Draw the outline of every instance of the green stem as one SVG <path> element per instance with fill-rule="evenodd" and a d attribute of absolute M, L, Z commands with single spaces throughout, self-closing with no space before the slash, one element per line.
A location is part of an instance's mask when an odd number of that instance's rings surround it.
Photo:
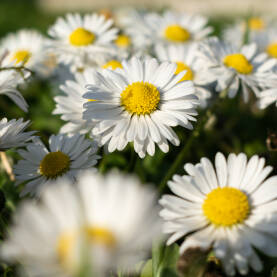
<path fill-rule="evenodd" d="M 30 72 L 31 74 L 35 74 L 33 73 L 35 72 L 30 69 L 23 66 L 17 66 L 19 67 L 12 66 L 10 67 L 0 67 L 0 71 L 9 70 L 13 70 L 22 71 L 24 70 Z"/>

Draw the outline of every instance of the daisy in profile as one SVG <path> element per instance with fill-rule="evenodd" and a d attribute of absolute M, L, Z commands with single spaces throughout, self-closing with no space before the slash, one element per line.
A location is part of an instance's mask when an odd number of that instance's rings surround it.
<path fill-rule="evenodd" d="M 17 182 L 16 185 L 24 182 L 24 187 L 20 195 L 32 194 L 30 195 L 38 194 L 45 183 L 58 179 L 62 177 L 67 177 L 73 181 L 76 181 L 76 176 L 80 171 L 91 168 L 96 165 L 97 161 L 100 157 L 96 153 L 98 149 L 95 143 L 84 138 L 84 136 L 77 134 L 70 137 L 66 135 L 61 134 L 57 135 L 52 135 L 49 140 L 49 151 L 39 138 L 34 139 L 33 143 L 27 145 L 27 150 L 17 150 L 23 159 L 18 162 L 14 167 L 15 178 Z"/>
<path fill-rule="evenodd" d="M 208 39 L 199 45 L 199 57 L 202 61 L 202 66 L 207 68 L 207 79 L 217 81 L 217 85 L 216 90 L 219 91 L 227 90 L 230 98 L 234 98 L 238 91 L 240 86 L 242 87 L 244 101 L 247 102 L 249 97 L 249 91 L 253 91 L 257 96 L 266 88 L 273 87 L 276 83 L 276 74 L 274 74 L 273 70 L 276 64 L 275 59 L 265 59 L 258 55 L 257 46 L 254 44 L 245 45 L 239 49 L 229 43 L 226 43 L 217 39 L 214 37 Z"/>
<path fill-rule="evenodd" d="M 65 94 L 59 96 L 53 97 L 56 103 L 56 107 L 53 112 L 53 114 L 61 114 L 61 119 L 68 122 L 59 130 L 62 133 L 76 134 L 77 133 L 84 134 L 89 132 L 93 126 L 93 121 L 87 121 L 82 118 L 84 109 L 83 104 L 89 100 L 83 98 L 83 96 L 86 91 L 85 85 L 90 84 L 95 84 L 95 77 L 94 79 L 95 71 L 92 69 L 88 69 L 81 73 L 75 73 L 75 80 L 67 80 L 64 84 L 60 86 L 60 90 Z"/>
<path fill-rule="evenodd" d="M 13 62 L 17 66 L 22 65 L 36 72 L 42 71 L 45 66 L 43 64 L 46 60 L 47 57 L 45 53 L 46 48 L 45 47 L 46 40 L 41 34 L 34 30 L 23 29 L 15 33 L 10 34 L 2 40 L 1 44 L 1 48 L 8 53 L 4 59 L 2 64 L 6 65 Z"/>
<path fill-rule="evenodd" d="M 184 240 L 180 247 L 180 252 L 184 253 L 187 249 L 197 247 L 204 249 L 213 248 L 214 255 L 221 261 L 227 275 L 234 276 L 236 269 L 240 274 L 247 275 L 249 267 L 258 272 L 262 270 L 263 266 L 261 261 L 255 250 L 256 249 L 270 256 L 277 256 L 276 214 L 277 208 L 277 175 L 266 179 L 272 170 L 272 166 L 265 166 L 265 159 L 254 155 L 248 162 L 246 155 L 242 153 L 238 155 L 230 154 L 227 159 L 221 153 L 217 153 L 215 159 L 215 169 L 209 159 L 203 158 L 196 166 L 189 163 L 184 166 L 188 174 L 183 176 L 175 175 L 172 181 L 168 182 L 169 187 L 175 195 L 164 195 L 159 202 L 164 208 L 160 214 L 164 221 L 164 233 L 172 234 L 166 244 L 170 244 L 185 236 Z"/>
<path fill-rule="evenodd" d="M 186 69 L 186 73 L 180 81 L 184 81 L 189 80 L 194 82 L 197 97 L 199 98 L 201 107 L 207 107 L 207 100 L 211 97 L 211 93 L 209 89 L 204 85 L 210 84 L 209 79 L 205 80 L 207 75 L 206 70 L 199 66 L 197 62 L 198 53 L 196 49 L 196 45 L 170 45 L 157 44 L 155 47 L 155 55 L 159 61 L 168 61 L 177 63 L 177 68 L 175 74 L 177 74 Z"/>
<path fill-rule="evenodd" d="M 17 90 L 18 85 L 22 84 L 30 75 L 29 71 L 23 70 L 19 71 L 11 69 L 7 70 L 1 70 L 0 73 L 0 95 L 5 95 L 7 96 L 20 107 L 23 111 L 27 112 L 28 110 L 28 105 L 21 93 Z M 3 65 L 0 66 L 3 67 Z"/>
<path fill-rule="evenodd" d="M 161 233 L 156 202 L 156 194 L 150 187 L 141 185 L 137 178 L 123 175 L 114 172 L 110 173 L 105 177 L 87 172 L 78 178 L 78 182 L 73 186 L 68 180 L 62 179 L 45 188 L 41 195 L 41 202 L 35 203 L 30 201 L 24 204 L 15 217 L 15 221 L 8 238 L 2 245 L 0 253 L 1 257 L 10 262 L 20 262 L 23 268 L 30 277 L 40 276 L 45 277 L 79 276 L 82 269 L 87 268 L 87 276 L 93 276 L 106 277 L 127 267 L 131 271 L 135 269 L 135 265 L 143 259 L 147 258 L 152 245 L 152 240 L 158 237 Z"/>
<path fill-rule="evenodd" d="M 10 148 L 17 147 L 25 146 L 27 142 L 31 140 L 33 137 L 34 131 L 26 132 L 24 132 L 27 127 L 29 126 L 30 122 L 30 121 L 23 122 L 23 119 L 21 118 L 17 120 L 15 119 L 8 121 L 7 118 L 3 118 L 0 122 L 0 151 L 4 151 Z"/>
<path fill-rule="evenodd" d="M 185 74 L 185 70 L 176 75 L 176 64 L 168 62 L 158 63 L 156 59 L 148 59 L 142 60 L 134 57 L 129 61 L 122 61 L 123 69 L 118 68 L 113 71 L 108 69 L 97 73 L 96 78 L 96 84 L 86 86 L 88 91 L 84 96 L 85 99 L 93 99 L 97 101 L 89 101 L 84 104 L 84 119 L 89 120 L 94 120 L 96 124 L 92 131 L 92 136 L 99 136 L 101 145 L 107 144 L 109 153 L 115 150 L 123 150 L 128 142 L 133 142 L 135 150 L 141 158 L 146 154 L 155 155 L 155 142 L 164 153 L 169 151 L 168 141 L 175 145 L 179 145 L 179 140 L 172 127 L 179 125 L 189 129 L 193 128 L 190 120 L 197 120 L 193 117 L 197 114 L 195 107 L 199 104 L 192 81 L 185 81 L 179 82 Z"/>
<path fill-rule="evenodd" d="M 112 27 L 113 23 L 112 19 L 107 19 L 102 15 L 95 14 L 87 14 L 82 17 L 80 14 L 67 14 L 65 18 L 59 18 L 53 26 L 49 29 L 49 34 L 53 39 L 49 46 L 51 50 L 56 54 L 59 62 L 66 64 L 71 65 L 72 70 L 84 69 L 88 66 L 93 66 L 102 61 L 105 56 L 116 52 L 112 43 L 116 37 L 118 30 Z"/>
<path fill-rule="evenodd" d="M 208 20 L 204 17 L 199 15 L 195 15 L 184 13 L 180 13 L 171 11 L 167 11 L 162 14 L 154 13 L 148 13 L 142 14 L 138 13 L 134 13 L 133 20 L 129 20 L 129 25 L 126 30 L 127 34 L 129 34 L 136 45 L 140 46 L 144 46 L 152 45 L 159 42 L 167 44 L 186 44 L 192 42 L 201 40 L 207 36 L 211 33 L 213 29 L 207 25 Z"/>

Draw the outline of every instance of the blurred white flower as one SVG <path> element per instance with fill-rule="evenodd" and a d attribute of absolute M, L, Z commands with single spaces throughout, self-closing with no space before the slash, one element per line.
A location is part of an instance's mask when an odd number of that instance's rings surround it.
<path fill-rule="evenodd" d="M 175 145 L 179 145 L 179 139 L 171 127 L 179 125 L 189 129 L 193 128 L 190 120 L 196 120 L 193 116 L 197 115 L 195 108 L 199 103 L 192 81 L 188 81 L 178 82 L 184 77 L 185 70 L 175 76 L 176 64 L 168 62 L 158 63 L 156 59 L 148 59 L 142 60 L 134 57 L 129 61 L 122 61 L 123 69 L 119 68 L 115 70 L 103 70 L 96 75 L 96 85 L 87 86 L 88 92 L 84 94 L 84 98 L 97 100 L 84 103 L 84 119 L 89 120 L 94 120 L 96 124 L 92 131 L 92 136 L 99 136 L 101 145 L 107 144 L 109 153 L 115 150 L 123 150 L 128 142 L 133 142 L 135 151 L 142 157 L 147 153 L 154 156 L 156 143 L 163 152 L 168 152 L 169 148 L 167 140 Z"/>
<path fill-rule="evenodd" d="M 24 132 L 25 129 L 29 126 L 30 122 L 30 121 L 23 122 L 23 119 L 21 118 L 17 120 L 15 119 L 8 121 L 7 118 L 3 118 L 0 122 L 0 151 L 4 151 L 10 148 L 17 147 L 25 146 L 27 142 L 33 138 L 32 135 L 36 132 L 32 131 L 28 132 Z"/>
<path fill-rule="evenodd" d="M 81 171 L 92 167 L 96 165 L 98 159 L 101 158 L 96 153 L 98 149 L 95 143 L 78 134 L 70 137 L 66 135 L 60 134 L 58 135 L 52 135 L 49 140 L 49 151 L 41 141 L 41 140 L 37 138 L 31 143 L 26 146 L 27 150 L 18 150 L 18 152 L 23 158 L 14 166 L 14 170 L 16 182 L 16 185 L 24 182 L 25 184 L 21 194 L 22 196 L 29 193 L 33 195 L 35 194 L 39 194 L 44 185 L 50 181 L 63 177 L 67 177 L 73 181 L 76 181 L 76 175 Z"/>
<path fill-rule="evenodd" d="M 197 45 L 193 44 L 187 45 L 170 45 L 156 44 L 154 50 L 155 48 L 155 54 L 159 61 L 168 61 L 177 63 L 177 68 L 175 74 L 177 74 L 182 71 L 186 69 L 186 73 L 180 81 L 189 80 L 194 83 L 197 97 L 199 98 L 201 107 L 207 107 L 207 100 L 212 96 L 211 92 L 205 85 L 210 84 L 210 80 L 206 78 L 207 74 L 205 68 L 199 65 L 197 61 L 198 56 L 198 52 L 196 49 Z"/>
<path fill-rule="evenodd" d="M 15 33 L 10 34 L 2 40 L 0 45 L 2 52 L 6 51 L 8 53 L 3 60 L 3 64 L 4 66 L 14 63 L 17 67 L 22 65 L 38 73 L 42 72 L 45 68 L 45 63 L 47 58 L 46 53 L 46 39 L 38 32 L 34 30 L 23 29 Z"/>
<path fill-rule="evenodd" d="M 116 37 L 118 30 L 112 27 L 114 21 L 110 19 L 106 20 L 104 16 L 95 14 L 87 14 L 82 17 L 80 14 L 67 14 L 65 19 L 59 18 L 53 26 L 49 30 L 49 34 L 53 39 L 49 45 L 50 49 L 57 57 L 59 62 L 69 65 L 73 71 L 83 70 L 89 66 L 94 66 L 103 63 L 103 61 L 107 55 L 116 54 L 116 50 L 112 42 Z"/>
<path fill-rule="evenodd" d="M 229 154 L 227 161 L 221 153 L 217 153 L 215 160 L 216 171 L 208 158 L 202 158 L 200 163 L 193 165 L 189 163 L 184 165 L 188 175 L 181 176 L 177 175 L 173 176 L 173 181 L 168 182 L 169 187 L 176 196 L 164 195 L 159 202 L 164 208 L 160 214 L 164 221 L 164 233 L 172 234 L 166 244 L 171 244 L 182 237 L 187 236 L 180 247 L 180 252 L 184 253 L 187 249 L 197 247 L 204 249 L 212 247 L 216 257 L 220 259 L 227 274 L 234 276 L 236 269 L 243 275 L 248 273 L 248 266 L 257 271 L 262 271 L 262 263 L 254 248 L 270 256 L 277 256 L 277 236 L 276 232 L 277 224 L 276 218 L 277 204 L 277 175 L 265 180 L 272 170 L 271 166 L 265 166 L 265 159 L 254 155 L 247 163 L 247 156 L 241 152 L 239 155 Z"/>
<path fill-rule="evenodd" d="M 15 218 L 15 223 L 7 240 L 1 246 L 1 256 L 10 262 L 19 261 L 30 277 L 37 276 L 45 277 L 49 276 L 77 276 L 84 269 L 90 270 L 88 276 L 107 277 L 118 269 L 135 270 L 135 264 L 147 257 L 152 245 L 152 240 L 157 238 L 161 233 L 156 202 L 156 195 L 150 187 L 143 187 L 137 178 L 113 172 L 104 177 L 88 172 L 78 177 L 78 182 L 73 185 L 67 180 L 61 179 L 53 183 L 42 192 L 40 203 L 28 202 L 20 209 Z"/>

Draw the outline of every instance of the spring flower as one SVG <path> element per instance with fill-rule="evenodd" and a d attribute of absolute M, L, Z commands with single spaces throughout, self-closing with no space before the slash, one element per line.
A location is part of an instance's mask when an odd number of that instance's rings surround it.
<path fill-rule="evenodd" d="M 188 174 L 183 176 L 175 175 L 172 181 L 168 182 L 169 187 L 175 195 L 164 195 L 159 202 L 164 208 L 160 214 L 164 221 L 164 233 L 172 234 L 166 243 L 170 244 L 186 235 L 185 239 L 180 248 L 180 252 L 184 253 L 188 248 L 198 247 L 205 249 L 212 247 L 216 257 L 220 259 L 227 274 L 234 277 L 236 269 L 243 275 L 247 274 L 249 266 L 256 271 L 261 271 L 263 266 L 255 250 L 255 248 L 270 256 L 277 256 L 277 239 L 276 230 L 277 226 L 276 217 L 277 175 L 266 179 L 272 170 L 272 166 L 265 166 L 265 159 L 254 155 L 248 162 L 246 155 L 242 153 L 238 155 L 230 154 L 227 159 L 221 153 L 217 153 L 215 159 L 215 170 L 209 159 L 203 158 L 196 166 L 189 163 L 184 166 Z"/>
<path fill-rule="evenodd" d="M 53 39 L 49 46 L 51 50 L 56 54 L 60 63 L 71 65 L 73 71 L 77 71 L 99 63 L 104 59 L 105 55 L 109 55 L 113 52 L 115 53 L 111 42 L 116 38 L 117 30 L 116 28 L 112 28 L 113 22 L 112 18 L 107 20 L 103 15 L 99 15 L 95 14 L 87 14 L 82 17 L 78 14 L 67 14 L 65 19 L 59 18 L 53 26 L 49 29 L 49 34 Z"/>
<path fill-rule="evenodd" d="M 276 75 L 273 70 L 277 62 L 273 59 L 263 59 L 257 52 L 257 46 L 254 44 L 245 45 L 240 49 L 221 41 L 216 38 L 211 38 L 200 44 L 199 49 L 199 56 L 202 56 L 202 66 L 206 68 L 209 81 L 217 81 L 217 85 L 216 90 L 219 91 L 227 90 L 230 98 L 235 97 L 241 84 L 244 101 L 247 102 L 249 98 L 249 91 L 253 91 L 257 96 L 266 88 L 270 88 L 276 84 Z"/>
<path fill-rule="evenodd" d="M 15 33 L 10 34 L 5 38 L 1 41 L 1 48 L 8 52 L 3 61 L 4 66 L 13 62 L 16 66 L 22 65 L 36 72 L 39 72 L 43 70 L 45 66 L 43 63 L 45 62 L 47 57 L 46 54 L 46 40 L 41 34 L 34 30 L 23 29 Z"/>
<path fill-rule="evenodd" d="M 88 91 L 83 97 L 87 99 L 93 99 L 97 101 L 89 101 L 84 104 L 85 111 L 83 116 L 87 120 L 94 120 L 96 124 L 92 131 L 92 136 L 99 136 L 101 145 L 107 144 L 109 153 L 115 150 L 123 150 L 128 142 L 133 142 L 135 151 L 142 157 L 147 153 L 154 156 L 156 143 L 163 152 L 169 152 L 168 141 L 175 145 L 179 145 L 179 139 L 171 127 L 179 125 L 192 130 L 192 124 L 188 121 L 195 120 L 193 116 L 197 115 L 195 108 L 198 102 L 193 85 L 191 81 L 186 81 L 178 82 L 184 77 L 185 70 L 176 75 L 176 64 L 167 62 L 159 64 L 156 59 L 148 59 L 142 60 L 134 57 L 129 61 L 122 61 L 123 69 L 118 68 L 115 70 L 104 70 L 96 75 L 96 84 L 86 86 Z"/>
<path fill-rule="evenodd" d="M 200 101 L 202 107 L 207 107 L 207 100 L 211 97 L 211 93 L 209 89 L 204 86 L 210 84 L 209 80 L 210 79 L 206 80 L 206 71 L 199 66 L 197 62 L 198 53 L 196 50 L 196 45 L 168 45 L 157 44 L 155 47 L 155 54 L 160 61 L 168 61 L 177 63 L 177 68 L 175 74 L 177 74 L 182 71 L 186 69 L 186 73 L 180 81 L 187 80 L 193 81 L 196 90 L 196 94 Z"/>
<path fill-rule="evenodd" d="M 127 268 L 132 271 L 135 269 L 135 264 L 147 257 L 152 245 L 152 240 L 161 234 L 156 203 L 156 195 L 150 187 L 142 186 L 137 178 L 113 172 L 104 177 L 91 172 L 87 172 L 79 176 L 78 182 L 73 185 L 68 180 L 60 179 L 54 182 L 42 191 L 40 203 L 36 203 L 29 201 L 19 209 L 9 236 L 6 241 L 2 244 L 0 254 L 6 260 L 12 262 L 20 262 L 29 277 L 39 276 L 43 277 L 54 276 L 60 277 L 65 276 L 79 276 L 80 271 L 85 267 L 90 270 L 89 276 L 105 277 L 116 272 L 118 268 L 121 270 Z"/>
<path fill-rule="evenodd" d="M 15 177 L 17 181 L 16 184 L 25 183 L 25 185 L 20 195 L 25 195 L 29 193 L 33 195 L 40 192 L 41 188 L 48 182 L 64 177 L 70 178 L 73 182 L 76 181 L 76 175 L 81 171 L 93 167 L 97 163 L 97 159 L 101 158 L 96 153 L 98 149 L 95 143 L 78 134 L 70 137 L 66 135 L 61 134 L 57 135 L 52 135 L 49 140 L 49 151 L 39 138 L 26 146 L 27 150 L 18 150 L 18 152 L 23 158 L 14 167 Z"/>
<path fill-rule="evenodd" d="M 26 132 L 24 132 L 27 127 L 29 126 L 30 122 L 30 121 L 23 122 L 23 119 L 21 118 L 17 120 L 15 119 L 8 121 L 7 118 L 3 118 L 0 122 L 0 151 L 4 151 L 10 148 L 17 147 L 25 146 L 27 142 L 33 138 L 34 131 Z"/>

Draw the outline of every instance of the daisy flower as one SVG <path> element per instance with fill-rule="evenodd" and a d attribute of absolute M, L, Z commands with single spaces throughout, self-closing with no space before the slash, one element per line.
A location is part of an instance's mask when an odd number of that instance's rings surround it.
<path fill-rule="evenodd" d="M 30 121 L 23 122 L 23 119 L 21 118 L 17 120 L 15 119 L 8 121 L 7 118 L 3 118 L 0 122 L 0 151 L 4 151 L 10 148 L 17 147 L 25 146 L 27 142 L 33 138 L 32 135 L 36 132 L 32 131 L 28 132 L 24 132 L 27 127 L 29 126 L 30 122 Z"/>
<path fill-rule="evenodd" d="M 23 83 L 25 79 L 29 77 L 30 73 L 24 70 L 20 72 L 10 69 L 8 70 L 0 70 L 0 95 L 2 94 L 7 96 L 19 106 L 23 111 L 27 112 L 28 110 L 28 105 L 21 93 L 16 89 L 18 85 Z"/>
<path fill-rule="evenodd" d="M 2 63 L 5 65 L 12 62 L 16 65 L 23 65 L 32 70 L 39 72 L 43 70 L 45 66 L 43 64 L 46 60 L 47 56 L 45 54 L 45 46 L 46 40 L 41 34 L 34 30 L 23 29 L 15 33 L 10 34 L 2 40 L 1 44 L 1 48 L 8 52 Z"/>
<path fill-rule="evenodd" d="M 207 100 L 211 97 L 211 93 L 209 89 L 204 86 L 210 84 L 209 80 L 206 80 L 206 71 L 201 68 L 197 63 L 198 53 L 196 50 L 196 45 L 169 45 L 157 44 L 155 47 L 155 55 L 159 61 L 168 61 L 177 63 L 177 68 L 175 74 L 177 74 L 182 71 L 186 69 L 186 73 L 181 80 L 182 81 L 188 80 L 193 81 L 196 90 L 196 94 L 200 101 L 201 107 L 207 107 Z"/>
<path fill-rule="evenodd" d="M 144 14 L 134 13 L 133 20 L 129 20 L 130 24 L 126 29 L 126 33 L 130 35 L 135 44 L 139 47 L 144 46 L 150 46 L 158 42 L 169 44 L 186 44 L 190 42 L 202 40 L 204 38 L 212 32 L 212 28 L 206 26 L 208 21 L 205 17 L 198 15 L 193 15 L 185 13 L 179 13 L 171 11 L 167 11 L 162 14 L 154 13 L 146 13 Z"/>
<path fill-rule="evenodd" d="M 170 244 L 182 237 L 187 236 L 180 247 L 180 252 L 184 253 L 187 249 L 197 247 L 204 249 L 212 247 L 216 257 L 220 259 L 225 270 L 228 275 L 234 276 L 236 268 L 243 275 L 248 273 L 248 266 L 257 272 L 262 270 L 262 263 L 254 248 L 270 256 L 277 256 L 277 237 L 276 233 L 277 223 L 276 219 L 277 203 L 277 175 L 266 179 L 272 170 L 272 166 L 265 166 L 265 159 L 254 155 L 248 162 L 246 155 L 242 153 L 238 155 L 230 154 L 227 159 L 221 153 L 217 153 L 215 160 L 215 170 L 209 159 L 203 158 L 196 166 L 189 163 L 184 166 L 188 174 L 183 176 L 175 175 L 172 181 L 168 182 L 169 187 L 176 196 L 164 195 L 159 202 L 164 208 L 160 214 L 164 221 L 164 233 L 172 234 L 166 244 Z"/>
<path fill-rule="evenodd" d="M 18 152 L 23 158 L 14 166 L 14 170 L 16 181 L 16 185 L 24 182 L 25 185 L 21 193 L 22 196 L 29 193 L 33 195 L 40 192 L 39 191 L 47 182 L 64 177 L 70 178 L 73 182 L 76 181 L 76 175 L 81 171 L 93 167 L 97 162 L 100 157 L 95 153 L 98 151 L 96 144 L 78 134 L 70 137 L 66 135 L 61 134 L 57 135 L 52 135 L 49 140 L 49 151 L 47 148 L 38 138 L 26 146 L 27 150 L 18 150 Z"/>
<path fill-rule="evenodd" d="M 230 44 L 220 41 L 216 38 L 210 38 L 199 45 L 199 59 L 203 61 L 198 63 L 207 69 L 207 78 L 211 81 L 217 81 L 217 85 L 216 90 L 219 91 L 227 90 L 230 98 L 235 97 L 241 84 L 244 101 L 247 102 L 249 97 L 249 91 L 252 90 L 257 96 L 264 88 L 274 86 L 276 83 L 276 76 L 273 71 L 274 66 L 276 65 L 276 61 L 272 59 L 261 59 L 260 55 L 257 55 L 257 46 L 254 44 L 245 45 L 239 49 Z"/>
<path fill-rule="evenodd" d="M 77 276 L 84 267 L 91 269 L 89 276 L 105 277 L 117 271 L 127 267 L 131 270 L 135 270 L 135 264 L 147 257 L 152 244 L 152 240 L 161 234 L 156 201 L 156 195 L 150 187 L 142 186 L 137 178 L 113 172 L 104 177 L 90 172 L 87 172 L 78 178 L 78 182 L 74 185 L 62 178 L 46 188 L 42 193 L 40 203 L 35 203 L 30 201 L 21 208 L 15 218 L 15 224 L 1 248 L 1 257 L 10 262 L 20 261 L 30 277 L 40 276 L 44 277 L 49 276 Z"/>
<path fill-rule="evenodd" d="M 269 106 L 270 105 L 275 103 L 275 104 L 277 108 L 277 91 L 276 86 L 275 88 L 271 88 L 263 91 L 258 95 L 259 100 L 258 101 L 258 107 L 262 109 L 263 109 Z"/>
<path fill-rule="evenodd" d="M 95 14 L 87 14 L 82 17 L 78 14 L 67 14 L 65 19 L 60 17 L 53 26 L 49 29 L 49 34 L 53 39 L 49 46 L 52 51 L 56 54 L 59 62 L 66 64 L 71 65 L 73 70 L 80 68 L 82 68 L 99 63 L 106 55 L 115 52 L 112 42 L 116 37 L 117 33 L 117 29 L 112 27 L 114 21 L 110 19 L 106 20 L 104 16 Z"/>
<path fill-rule="evenodd" d="M 94 77 L 95 73 L 93 69 L 88 69 L 81 73 L 75 73 L 75 80 L 67 80 L 64 85 L 59 86 L 61 90 L 65 95 L 53 97 L 56 103 L 56 107 L 52 114 L 61 114 L 61 118 L 65 121 L 68 121 L 60 130 L 61 133 L 66 133 L 73 134 L 77 133 L 84 134 L 90 131 L 93 126 L 93 121 L 87 121 L 82 118 L 84 109 L 82 105 L 88 101 L 82 97 L 86 91 L 85 86 L 88 84 L 95 84 L 95 79 Z"/>
<path fill-rule="evenodd" d="M 179 125 L 189 129 L 193 128 L 189 120 L 196 120 L 193 116 L 198 115 L 194 108 L 199 104 L 192 81 L 188 81 L 178 82 L 184 77 L 185 70 L 175 75 L 177 64 L 166 62 L 159 64 L 156 59 L 149 59 L 141 60 L 134 56 L 130 61 L 122 61 L 123 69 L 118 68 L 114 71 L 110 70 L 103 70 L 102 73 L 98 72 L 96 76 L 97 85 L 87 85 L 88 92 L 84 94 L 84 98 L 97 100 L 84 103 L 85 110 L 84 115 L 84 119 L 89 120 L 95 120 L 96 124 L 92 131 L 92 136 L 99 136 L 101 145 L 107 144 L 109 153 L 115 150 L 123 150 L 128 142 L 133 142 L 135 151 L 142 157 L 147 153 L 154 156 L 156 143 L 163 152 L 169 152 L 168 141 L 175 145 L 179 145 L 179 139 L 171 127 Z"/>

